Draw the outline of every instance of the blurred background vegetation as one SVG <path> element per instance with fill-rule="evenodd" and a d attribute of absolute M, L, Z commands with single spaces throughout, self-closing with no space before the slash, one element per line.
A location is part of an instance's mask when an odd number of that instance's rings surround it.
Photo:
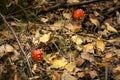
<path fill-rule="evenodd" d="M 0 0 L 0 12 L 5 15 L 6 14 L 12 13 L 18 11 L 16 10 L 20 10 L 20 9 L 19 5 L 20 6 L 24 7 L 27 6 L 30 0 Z"/>

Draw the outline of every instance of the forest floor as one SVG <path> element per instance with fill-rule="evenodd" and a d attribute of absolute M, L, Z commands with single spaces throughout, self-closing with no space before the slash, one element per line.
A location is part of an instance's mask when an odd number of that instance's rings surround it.
<path fill-rule="evenodd" d="M 120 0 L 67 0 L 66 2 L 63 0 L 45 0 L 37 1 L 31 1 L 19 10 L 9 12 L 9 14 L 4 15 L 0 14 L 1 15 L 0 26 L 0 80 L 120 80 Z M 83 17 L 76 19 L 74 15 L 76 10 L 80 9 L 84 12 Z"/>

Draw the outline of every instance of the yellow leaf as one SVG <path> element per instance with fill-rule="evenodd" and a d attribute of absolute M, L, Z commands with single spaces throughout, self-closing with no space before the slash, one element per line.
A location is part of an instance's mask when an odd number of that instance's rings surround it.
<path fill-rule="evenodd" d="M 83 42 L 81 38 L 77 35 L 73 36 L 72 36 L 71 40 L 78 45 L 82 44 Z"/>
<path fill-rule="evenodd" d="M 67 71 L 72 72 L 76 67 L 76 66 L 75 62 L 72 62 L 68 63 L 65 67 L 65 68 Z"/>
<path fill-rule="evenodd" d="M 75 48 L 80 51 L 84 48 L 80 45 L 75 45 Z"/>
<path fill-rule="evenodd" d="M 39 38 L 39 42 L 41 42 L 45 43 L 49 41 L 50 39 L 51 32 L 50 34 L 50 32 L 48 33 L 43 35 Z"/>
<path fill-rule="evenodd" d="M 96 43 L 96 47 L 99 49 L 101 49 L 99 50 L 103 52 L 105 48 L 105 44 L 102 39 L 98 38 Z"/>
<path fill-rule="evenodd" d="M 51 64 L 50 68 L 60 68 L 65 66 L 68 62 L 63 56 L 61 59 L 56 59 L 51 62 L 52 66 Z"/>
<path fill-rule="evenodd" d="M 117 30 L 108 23 L 105 23 L 107 27 L 107 29 L 108 31 L 117 33 Z"/>
<path fill-rule="evenodd" d="M 94 53 L 94 45 L 91 43 L 84 45 L 83 51 L 86 52 Z"/>
<path fill-rule="evenodd" d="M 95 63 L 100 67 L 104 67 L 108 65 L 107 63 Z"/>

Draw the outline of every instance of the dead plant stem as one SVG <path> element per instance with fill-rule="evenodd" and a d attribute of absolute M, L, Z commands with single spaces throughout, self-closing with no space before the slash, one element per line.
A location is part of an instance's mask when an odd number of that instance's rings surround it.
<path fill-rule="evenodd" d="M 22 46 L 17 36 L 16 35 L 14 30 L 13 29 L 8 23 L 5 18 L 2 14 L 1 12 L 0 15 L 2 18 L 4 22 L 11 31 L 13 34 L 19 46 L 21 51 L 23 54 L 22 54 L 24 57 L 26 61 L 30 74 L 31 78 L 33 76 L 32 72 L 30 71 L 32 71 L 30 65 L 28 58 L 27 59 L 26 55 L 25 51 L 24 51 Z"/>

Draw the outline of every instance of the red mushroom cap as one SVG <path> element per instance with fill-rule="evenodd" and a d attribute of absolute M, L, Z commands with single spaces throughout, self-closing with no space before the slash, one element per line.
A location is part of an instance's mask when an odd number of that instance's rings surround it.
<path fill-rule="evenodd" d="M 41 50 L 37 49 L 37 50 L 32 51 L 31 55 L 34 61 L 37 62 L 42 60 L 43 58 L 43 52 Z"/>
<path fill-rule="evenodd" d="M 74 11 L 73 18 L 77 20 L 83 18 L 85 16 L 85 12 L 81 9 L 78 9 Z"/>

